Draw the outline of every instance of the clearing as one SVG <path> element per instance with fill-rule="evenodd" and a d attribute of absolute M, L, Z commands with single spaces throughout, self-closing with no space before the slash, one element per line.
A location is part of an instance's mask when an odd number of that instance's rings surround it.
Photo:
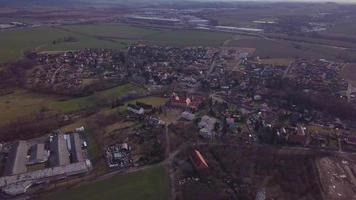
<path fill-rule="evenodd" d="M 142 200 L 142 199 L 149 200 L 167 200 L 169 197 L 169 180 L 164 168 L 161 166 L 155 166 L 145 170 L 122 175 L 120 174 L 114 176 L 107 179 L 84 185 L 68 190 L 55 192 L 44 198 L 50 200 L 63 200 L 61 199 L 72 200 L 82 199 L 91 200 L 115 200 L 119 199 Z"/>

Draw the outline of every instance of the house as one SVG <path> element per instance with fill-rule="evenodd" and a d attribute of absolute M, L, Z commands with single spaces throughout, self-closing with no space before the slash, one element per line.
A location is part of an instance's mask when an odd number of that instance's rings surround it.
<path fill-rule="evenodd" d="M 214 132 L 215 126 L 217 122 L 217 119 L 213 118 L 214 117 L 210 117 L 206 115 L 204 116 L 203 116 L 198 124 L 199 130 L 200 128 L 199 132 L 200 136 L 202 136 L 204 138 L 212 138 L 214 136 Z"/>
<path fill-rule="evenodd" d="M 127 106 L 127 110 L 139 115 L 141 115 L 145 113 L 145 112 L 144 108 L 141 107 L 137 105 L 133 104 L 128 104 Z"/>
<path fill-rule="evenodd" d="M 195 114 L 192 113 L 188 111 L 184 111 L 181 115 L 181 118 L 186 120 L 191 121 L 195 119 Z"/>
<path fill-rule="evenodd" d="M 356 137 L 352 136 L 347 136 L 344 141 L 345 141 L 346 144 L 356 146 Z"/>
<path fill-rule="evenodd" d="M 193 165 L 197 171 L 200 171 L 208 169 L 209 167 L 207 162 L 203 156 L 198 150 L 194 150 L 190 156 L 190 159 Z"/>
<path fill-rule="evenodd" d="M 235 122 L 235 118 L 231 117 L 227 117 L 226 120 L 227 125 L 229 129 L 233 130 L 237 128 L 235 127 L 237 127 Z"/>
<path fill-rule="evenodd" d="M 205 98 L 201 96 L 195 95 L 190 95 L 184 96 L 182 95 L 180 96 L 176 94 L 173 94 L 173 95 L 169 102 L 171 106 L 186 108 L 189 108 L 193 110 L 197 110 L 201 105 L 203 105 Z"/>
<path fill-rule="evenodd" d="M 144 109 L 145 113 L 151 112 L 153 110 L 153 106 L 151 105 L 139 102 L 136 102 L 136 105 Z"/>

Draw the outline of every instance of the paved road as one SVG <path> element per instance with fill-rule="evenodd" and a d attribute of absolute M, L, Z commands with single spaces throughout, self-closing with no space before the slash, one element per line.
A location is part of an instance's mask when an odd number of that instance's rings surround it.
<path fill-rule="evenodd" d="M 288 74 L 292 66 L 292 63 L 294 62 L 291 61 L 286 69 L 283 74 L 282 78 L 285 78 Z"/>

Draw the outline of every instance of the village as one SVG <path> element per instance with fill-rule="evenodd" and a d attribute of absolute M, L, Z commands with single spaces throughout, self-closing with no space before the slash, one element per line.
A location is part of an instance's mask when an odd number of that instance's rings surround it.
<path fill-rule="evenodd" d="M 129 46 L 127 53 L 106 49 L 89 49 L 52 54 L 46 53 L 31 55 L 38 65 L 27 78 L 28 87 L 39 88 L 53 92 L 64 91 L 72 95 L 86 88 L 89 93 L 115 85 L 131 83 L 144 87 L 147 91 L 145 98 L 159 98 L 161 103 L 152 103 L 133 96 L 129 100 L 117 97 L 110 108 L 116 112 L 109 117 L 100 116 L 91 126 L 98 123 L 94 138 L 99 142 L 101 158 L 105 162 L 106 172 L 121 171 L 151 165 L 157 163 L 164 163 L 176 170 L 174 184 L 178 191 L 184 191 L 187 184 L 212 181 L 199 177 L 209 171 L 211 155 L 216 160 L 224 162 L 225 157 L 220 151 L 223 145 L 229 148 L 235 147 L 258 152 L 261 146 L 270 148 L 273 156 L 286 158 L 280 155 L 276 156 L 274 148 L 290 148 L 300 151 L 314 150 L 318 152 L 333 153 L 355 152 L 356 148 L 354 117 L 355 94 L 349 91 L 349 84 L 340 75 L 343 64 L 324 60 L 298 59 L 291 61 L 289 65 L 264 64 L 259 58 L 253 57 L 253 49 L 241 48 L 214 48 L 202 47 L 180 48 L 139 45 Z M 54 130 L 44 137 L 1 144 L 1 154 L 4 164 L 3 175 L 0 179 L 0 188 L 7 196 L 24 194 L 32 185 L 38 185 L 76 178 L 87 175 L 96 170 L 93 166 L 87 148 L 91 145 L 84 124 L 72 131 Z M 224 177 L 224 184 L 217 186 L 223 188 L 228 186 L 232 196 L 238 196 L 228 177 Z M 106 130 L 101 130 L 105 124 Z"/>

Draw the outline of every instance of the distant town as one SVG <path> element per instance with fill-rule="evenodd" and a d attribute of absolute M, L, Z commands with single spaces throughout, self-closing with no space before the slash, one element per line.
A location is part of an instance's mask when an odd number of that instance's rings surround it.
<path fill-rule="evenodd" d="M 119 122 L 109 126 L 111 131 L 94 136 L 101 142 L 99 149 L 109 171 L 123 171 L 142 167 L 155 163 L 167 162 L 183 173 L 173 172 L 176 178 L 173 185 L 178 190 L 190 181 L 206 181 L 198 176 L 185 174 L 197 173 L 210 174 L 210 163 L 205 154 L 206 146 L 236 145 L 250 147 L 265 145 L 289 149 L 293 152 L 315 152 L 346 155 L 356 150 L 356 137 L 351 133 L 355 131 L 354 119 L 355 91 L 352 84 L 343 79 L 340 74 L 345 64 L 321 59 L 296 59 L 285 65 L 268 64 L 265 60 L 252 56 L 255 49 L 241 48 L 229 48 L 193 47 L 185 48 L 136 45 L 128 47 L 127 52 L 107 49 L 87 49 L 75 51 L 32 53 L 27 56 L 37 64 L 27 77 L 26 86 L 33 90 L 54 93 L 78 95 L 80 91 L 92 92 L 101 87 L 129 83 L 146 88 L 144 92 L 137 90 L 111 99 L 107 103 L 114 109 L 121 109 L 119 115 L 104 117 L 101 123 Z M 77 126 L 65 133 L 60 129 L 51 131 L 47 136 L 26 140 L 18 140 L 1 144 L 1 151 L 4 162 L 3 175 L 0 179 L 0 186 L 5 196 L 21 195 L 33 187 L 39 189 L 42 185 L 85 176 L 96 170 L 92 164 L 87 150 L 91 144 L 83 123 Z M 337 165 L 346 169 L 348 165 L 340 161 Z M 157 101 L 137 100 L 142 98 L 151 98 Z"/>
<path fill-rule="evenodd" d="M 356 4 L 305 2 L 175 1 L 156 0 L 108 1 L 76 0 L 47 1 L 41 0 L 4 0 L 0 6 L 0 199 L 19 200 L 109 200 L 113 199 L 142 200 L 347 200 L 356 199 L 356 25 Z"/>

